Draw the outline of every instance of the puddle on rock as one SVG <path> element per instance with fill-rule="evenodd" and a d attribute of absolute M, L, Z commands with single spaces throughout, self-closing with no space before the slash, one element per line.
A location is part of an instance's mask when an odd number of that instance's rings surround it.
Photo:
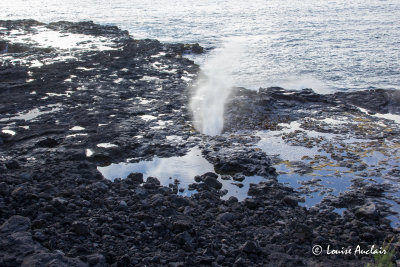
<path fill-rule="evenodd" d="M 24 112 L 19 113 L 15 116 L 10 117 L 6 118 L 2 118 L 1 117 L 0 122 L 6 121 L 19 120 L 23 120 L 27 121 L 32 120 L 41 115 L 42 115 L 55 112 L 61 110 L 61 104 L 51 104 L 51 105 L 35 108 L 29 111 L 24 113 Z"/>
<path fill-rule="evenodd" d="M 104 148 L 114 148 L 119 146 L 111 143 L 100 143 L 96 145 L 97 147 Z"/>
<path fill-rule="evenodd" d="M 116 178 L 125 178 L 131 173 L 143 173 L 144 179 L 145 181 L 149 177 L 156 177 L 163 186 L 169 186 L 169 184 L 174 184 L 175 180 L 179 180 L 178 189 L 183 189 L 184 191 L 177 194 L 182 195 L 189 196 L 197 192 L 196 190 L 188 190 L 189 184 L 195 183 L 194 177 L 198 175 L 202 175 L 208 172 L 215 172 L 214 166 L 203 157 L 199 148 L 195 147 L 190 150 L 185 156 L 178 157 L 162 158 L 155 157 L 150 161 L 142 161 L 135 163 L 124 163 L 114 164 L 104 167 L 99 167 L 97 168 L 105 178 L 112 180 Z M 227 199 L 231 196 L 235 196 L 240 200 L 242 200 L 249 196 L 247 195 L 250 183 L 260 183 L 265 178 L 258 176 L 252 176 L 246 177 L 240 184 L 244 185 L 240 187 L 232 180 L 223 180 L 219 175 L 218 179 L 223 185 L 221 190 L 227 189 L 228 193 L 221 198 Z"/>
<path fill-rule="evenodd" d="M 261 139 L 255 146 L 271 156 L 275 156 L 274 163 L 278 173 L 278 181 L 289 185 L 300 192 L 305 197 L 305 202 L 299 205 L 310 207 L 320 203 L 323 198 L 329 195 L 338 196 L 342 193 L 355 189 L 354 179 L 361 179 L 368 184 L 389 184 L 392 193 L 390 197 L 398 201 L 389 201 L 389 191 L 380 199 L 392 207 L 390 211 L 400 213 L 400 196 L 399 183 L 400 179 L 397 173 L 400 165 L 400 147 L 398 139 L 389 140 L 359 139 L 345 131 L 340 131 L 342 121 L 337 118 L 326 118 L 320 121 L 307 119 L 296 121 L 289 124 L 279 124 L 283 129 L 275 131 L 258 131 L 254 133 Z M 371 121 L 369 125 L 363 125 L 363 127 L 369 127 L 374 130 L 379 124 L 390 133 L 386 121 Z M 392 225 L 398 224 L 400 220 L 400 214 L 387 217 L 392 221 Z M 311 121 L 319 127 L 307 129 L 302 128 L 303 125 L 311 125 Z M 335 209 L 339 214 L 343 213 L 343 209 Z M 325 132 L 315 131 L 320 128 Z M 365 119 L 360 118 L 363 124 Z"/>
<path fill-rule="evenodd" d="M 318 148 L 309 148 L 302 146 L 297 146 L 291 145 L 287 143 L 282 139 L 281 132 L 273 131 L 269 132 L 258 132 L 257 134 L 261 139 L 256 146 L 269 155 L 279 155 L 282 159 L 291 160 L 289 161 L 301 160 L 305 156 L 314 156 L 318 154 Z"/>
<path fill-rule="evenodd" d="M 335 175 L 337 169 L 327 169 L 317 170 L 310 174 L 302 175 L 294 172 L 285 164 L 280 164 L 275 166 L 279 174 L 278 178 L 279 182 L 285 183 L 296 189 L 305 195 L 305 203 L 300 203 L 298 204 L 309 208 L 321 202 L 321 201 L 326 195 L 331 194 L 337 196 L 341 193 L 349 189 L 351 182 L 352 174 L 345 176 L 339 176 Z"/>
<path fill-rule="evenodd" d="M 2 133 L 7 134 L 12 136 L 16 135 L 16 132 L 12 130 L 4 129 L 6 130 L 2 130 Z"/>
<path fill-rule="evenodd" d="M 382 113 L 369 114 L 367 109 L 362 108 L 358 107 L 360 111 L 368 115 L 369 116 L 378 117 L 376 118 L 381 118 L 394 121 L 394 122 L 399 123 L 400 123 L 400 115 L 389 113 L 384 114 Z"/>

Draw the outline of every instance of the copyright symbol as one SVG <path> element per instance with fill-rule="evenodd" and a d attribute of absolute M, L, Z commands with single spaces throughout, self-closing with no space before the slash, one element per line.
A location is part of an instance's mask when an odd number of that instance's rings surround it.
<path fill-rule="evenodd" d="M 319 245 L 315 245 L 314 247 L 313 245 L 312 252 L 314 255 L 320 255 L 322 252 L 322 247 Z"/>

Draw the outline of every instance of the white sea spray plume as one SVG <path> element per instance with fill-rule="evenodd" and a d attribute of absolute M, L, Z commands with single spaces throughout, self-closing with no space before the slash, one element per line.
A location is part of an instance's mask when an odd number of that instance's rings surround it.
<path fill-rule="evenodd" d="M 238 64 L 242 49 L 240 42 L 235 41 L 224 44 L 224 46 L 206 60 L 202 68 L 202 74 L 200 74 L 195 86 L 190 105 L 192 113 L 195 128 L 202 133 L 208 135 L 217 135 L 222 132 L 224 124 L 224 109 L 226 101 L 232 91 L 233 85 L 233 73 Z"/>

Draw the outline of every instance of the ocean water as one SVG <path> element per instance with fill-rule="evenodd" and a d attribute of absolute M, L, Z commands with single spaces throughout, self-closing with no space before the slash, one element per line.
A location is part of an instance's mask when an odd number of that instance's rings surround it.
<path fill-rule="evenodd" d="M 238 64 L 234 68 L 234 84 L 253 89 L 277 85 L 293 89 L 309 87 L 321 92 L 378 88 L 400 89 L 400 0 L 327 0 L 323 1 L 307 0 L 256 0 L 248 2 L 233 0 L 156 0 L 152 1 L 122 0 L 79 0 L 60 1 L 48 0 L 16 0 L 2 2 L 0 6 L 0 19 L 21 19 L 30 18 L 45 22 L 64 20 L 74 21 L 91 20 L 97 23 L 116 25 L 127 30 L 136 38 L 152 38 L 167 42 L 197 42 L 207 48 L 213 49 L 208 55 L 195 57 L 195 61 L 202 65 L 208 56 L 218 52 L 221 47 L 230 42 L 241 42 L 245 48 Z"/>

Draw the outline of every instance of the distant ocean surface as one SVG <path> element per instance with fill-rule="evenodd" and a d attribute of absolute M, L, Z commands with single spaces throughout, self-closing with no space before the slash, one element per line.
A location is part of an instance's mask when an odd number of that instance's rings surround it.
<path fill-rule="evenodd" d="M 322 1 L 310 0 L 255 0 L 248 2 L 236 0 L 158 0 L 151 1 L 123 0 L 70 0 L 66 1 L 52 0 L 13 0 L 0 3 L 0 19 L 33 19 L 45 22 L 50 22 L 62 20 L 75 21 L 92 20 L 97 23 L 115 25 L 130 32 L 134 38 L 151 38 L 166 42 L 198 43 L 207 48 L 215 48 L 210 54 L 217 53 L 224 43 L 239 42 L 242 48 L 242 53 L 238 64 L 234 68 L 234 81 L 236 85 L 254 89 L 276 85 L 294 89 L 309 87 L 321 92 L 378 88 L 393 89 L 400 89 L 400 0 L 326 0 Z M 200 65 L 208 55 L 194 58 Z"/>

